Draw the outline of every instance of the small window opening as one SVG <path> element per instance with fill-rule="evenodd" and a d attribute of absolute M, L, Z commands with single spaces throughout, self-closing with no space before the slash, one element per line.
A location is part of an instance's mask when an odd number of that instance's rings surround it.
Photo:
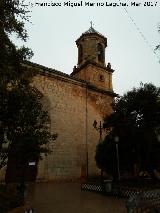
<path fill-rule="evenodd" d="M 79 45 L 78 50 L 78 63 L 81 63 L 82 62 L 83 54 L 83 50 L 82 45 Z"/>
<path fill-rule="evenodd" d="M 102 75 L 100 75 L 99 78 L 100 81 L 104 82 L 104 76 Z"/>
<path fill-rule="evenodd" d="M 104 49 L 102 44 L 98 43 L 97 45 L 98 57 L 98 61 L 102 62 L 103 64 L 104 62 Z"/>

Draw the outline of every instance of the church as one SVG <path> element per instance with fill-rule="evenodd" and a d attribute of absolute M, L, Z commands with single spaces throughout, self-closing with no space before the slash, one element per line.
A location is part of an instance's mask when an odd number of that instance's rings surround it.
<path fill-rule="evenodd" d="M 51 153 L 46 156 L 43 156 L 43 160 L 40 160 L 37 165 L 32 162 L 29 166 L 32 171 L 36 170 L 36 181 L 51 181 L 74 180 L 89 176 L 94 176 L 101 173 L 100 172 L 96 165 L 95 158 L 96 145 L 101 141 L 101 135 L 100 128 L 104 118 L 112 112 L 112 105 L 115 95 L 112 85 L 112 74 L 114 71 L 111 67 L 110 63 L 105 63 L 105 50 L 107 46 L 107 38 L 98 32 L 91 26 L 88 30 L 81 35 L 76 41 L 78 52 L 77 66 L 74 67 L 72 73 L 69 75 L 59 71 L 31 62 L 26 62 L 25 66 L 33 70 L 37 73 L 34 77 L 32 84 L 43 94 L 42 102 L 43 100 L 44 109 L 49 112 L 50 120 L 49 128 L 52 133 L 57 133 L 58 136 L 56 140 L 52 141 L 47 145 L 51 149 Z M 106 133 L 102 131 L 102 136 Z M 98 124 L 96 126 L 92 124 Z"/>

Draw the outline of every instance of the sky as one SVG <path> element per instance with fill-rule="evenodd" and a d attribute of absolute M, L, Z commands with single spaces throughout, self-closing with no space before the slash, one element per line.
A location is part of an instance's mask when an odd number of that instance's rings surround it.
<path fill-rule="evenodd" d="M 156 45 L 160 43 L 160 34 L 157 27 L 160 22 L 160 2 L 140 0 L 135 1 L 127 0 L 111 0 L 107 1 L 103 0 L 97 0 L 83 1 L 73 0 L 68 1 L 62 0 L 45 1 L 37 0 L 26 0 L 25 4 L 28 4 L 31 11 L 30 23 L 26 23 L 25 26 L 28 32 L 29 38 L 25 45 L 33 50 L 34 55 L 31 61 L 60 71 L 69 74 L 72 72 L 74 66 L 77 65 L 78 56 L 78 52 L 75 41 L 86 31 L 90 28 L 90 22 L 93 21 L 93 27 L 107 38 L 108 42 L 108 46 L 106 49 L 106 65 L 109 61 L 112 67 L 115 71 L 113 74 L 113 86 L 114 92 L 122 95 L 129 90 L 140 85 L 140 82 L 146 83 L 150 82 L 160 87 L 160 51 L 154 54 L 154 49 Z M 49 6 L 40 6 L 40 3 L 45 3 Z M 82 6 L 75 6 L 79 3 Z M 134 6 L 136 2 L 138 6 Z M 119 4 L 120 6 L 116 5 L 115 3 Z M 122 6 L 126 4 L 129 6 Z"/>

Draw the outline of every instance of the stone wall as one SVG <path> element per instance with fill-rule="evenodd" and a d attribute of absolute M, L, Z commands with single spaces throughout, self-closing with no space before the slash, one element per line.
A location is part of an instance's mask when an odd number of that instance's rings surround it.
<path fill-rule="evenodd" d="M 76 73 L 73 75 L 79 79 L 82 79 L 94 85 L 98 88 L 100 88 L 104 90 L 108 90 L 111 91 L 113 90 L 112 85 L 112 72 L 108 70 L 107 72 L 107 68 L 99 67 L 101 66 L 96 66 L 92 64 L 88 64 L 88 65 L 81 69 Z"/>
<path fill-rule="evenodd" d="M 106 114 L 111 112 L 112 97 L 94 90 L 87 88 L 85 82 L 79 82 L 76 80 L 59 77 L 52 75 L 43 75 L 39 74 L 34 79 L 35 86 L 42 92 L 44 96 L 43 100 L 44 108 L 48 110 L 51 120 L 51 132 L 59 134 L 56 141 L 50 142 L 49 146 L 52 150 L 52 153 L 39 162 L 38 177 L 39 180 L 76 179 L 84 175 L 84 169 L 86 172 L 87 152 L 88 150 L 88 171 L 90 176 L 99 173 L 94 159 L 96 146 L 99 140 L 99 134 L 93 127 L 94 120 L 101 121 Z"/>

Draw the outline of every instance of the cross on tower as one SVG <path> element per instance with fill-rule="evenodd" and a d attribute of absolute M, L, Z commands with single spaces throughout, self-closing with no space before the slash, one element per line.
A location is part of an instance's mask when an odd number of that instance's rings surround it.
<path fill-rule="evenodd" d="M 91 24 L 91 28 L 93 28 L 93 24 L 94 25 L 92 21 L 89 23 Z"/>

